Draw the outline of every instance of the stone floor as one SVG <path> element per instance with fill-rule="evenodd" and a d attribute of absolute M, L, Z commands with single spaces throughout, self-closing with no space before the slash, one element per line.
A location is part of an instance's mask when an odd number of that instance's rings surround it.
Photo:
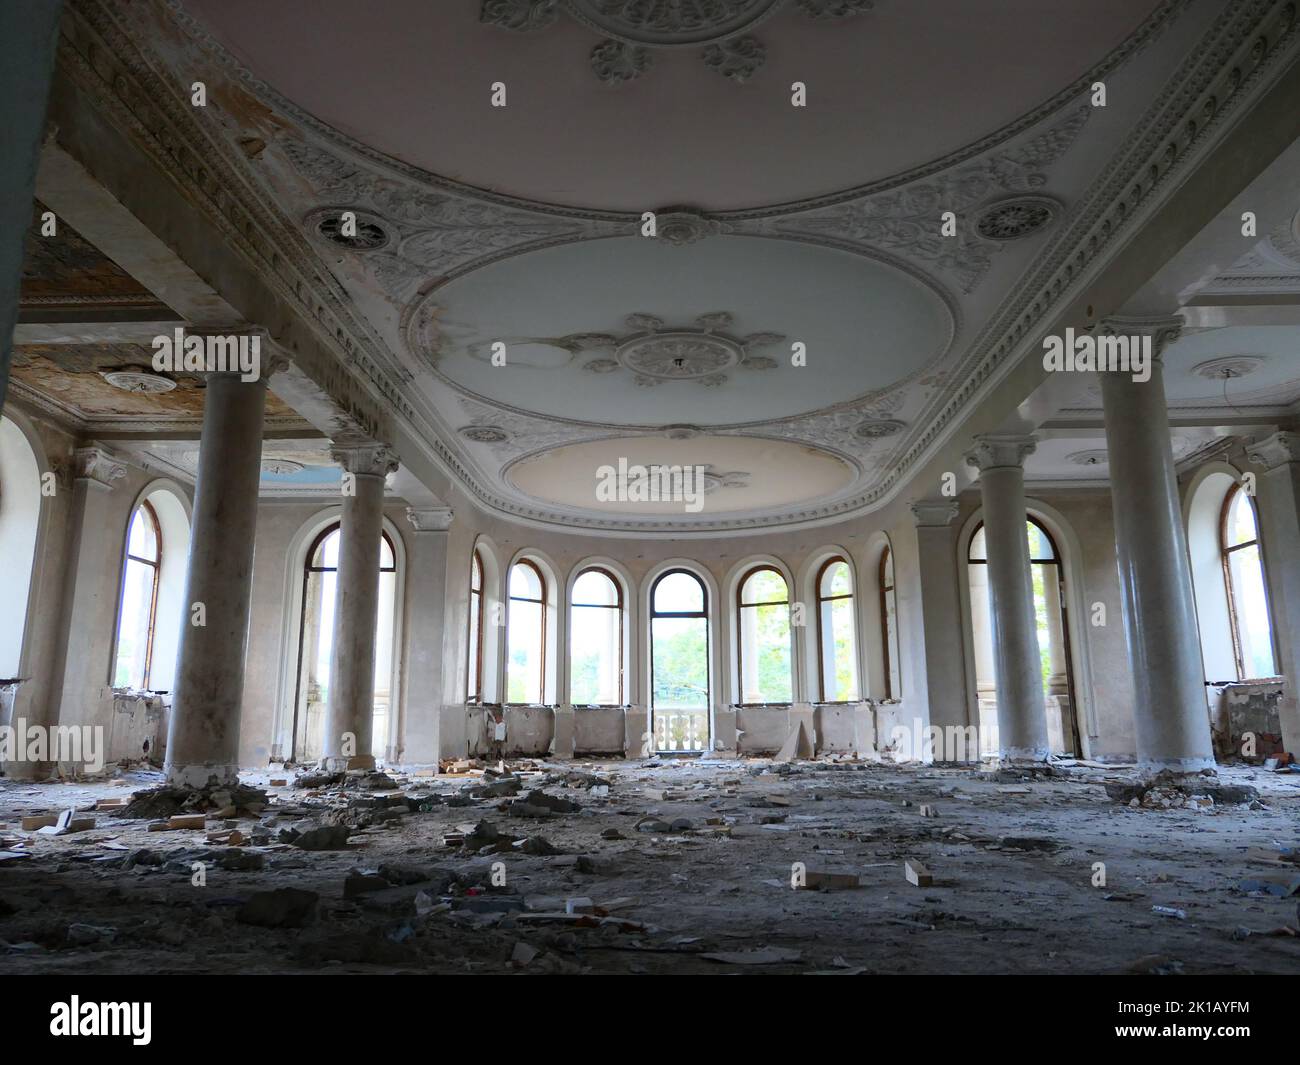
<path fill-rule="evenodd" d="M 134 771 L 102 784 L 0 782 L 0 973 L 180 973 L 396 971 L 562 973 L 983 973 L 1280 973 L 1300 970 L 1296 898 L 1285 894 L 1300 878 L 1288 852 L 1300 846 L 1300 775 L 1224 766 L 1220 782 L 1253 784 L 1262 801 L 1249 805 L 1161 808 L 1117 804 L 1102 783 L 1125 778 L 1124 771 L 1063 764 L 1049 776 L 1023 780 L 967 768 L 911 767 L 851 761 L 668 760 L 650 761 L 510 762 L 452 778 L 393 775 L 313 788 L 272 786 L 266 810 L 196 830 L 147 831 L 148 822 L 97 811 L 93 828 L 56 837 L 20 830 L 21 816 L 119 797 L 160 782 L 156 770 Z M 791 890 L 793 866 L 858 875 L 861 886 L 835 891 Z M 344 850 L 304 850 L 291 841 L 322 822 L 352 827 Z M 904 875 L 907 859 L 921 861 L 934 877 L 930 887 L 913 886 Z M 581 807 L 561 814 L 525 798 L 534 789 Z M 206 836 L 233 826 L 248 839 L 237 849 L 210 843 Z M 597 914 L 565 915 L 566 899 L 592 899 Z M 245 774 L 261 787 L 287 772 Z M 319 895 L 261 897 L 283 887 Z M 460 830 L 470 845 L 446 846 L 443 838 Z"/>

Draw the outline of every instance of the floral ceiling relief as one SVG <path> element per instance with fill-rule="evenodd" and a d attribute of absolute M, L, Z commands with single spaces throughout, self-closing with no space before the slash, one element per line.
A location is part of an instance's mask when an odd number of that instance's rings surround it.
<path fill-rule="evenodd" d="M 695 47 L 706 68 L 742 85 L 760 69 L 766 60 L 766 45 L 750 32 L 786 5 L 786 0 L 481 0 L 480 22 L 513 31 L 532 32 L 552 26 L 562 12 L 605 38 L 589 52 L 589 63 L 598 80 L 613 86 L 639 77 L 652 65 L 655 52 Z M 873 8 L 873 0 L 797 0 L 792 6 L 815 20 L 838 20 L 861 14 Z"/>

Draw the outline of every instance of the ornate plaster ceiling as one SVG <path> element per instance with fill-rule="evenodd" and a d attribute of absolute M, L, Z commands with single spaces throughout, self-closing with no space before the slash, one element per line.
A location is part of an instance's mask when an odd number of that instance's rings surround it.
<path fill-rule="evenodd" d="M 706 470 L 699 514 L 714 516 L 731 513 L 758 512 L 833 497 L 853 481 L 855 473 L 845 462 L 823 451 L 787 442 L 736 436 L 700 436 L 682 440 L 653 437 L 627 437 L 563 446 L 523 460 L 507 468 L 506 477 L 530 498 L 581 512 L 594 510 L 637 515 L 661 515 L 687 522 L 692 514 L 684 509 L 683 500 L 603 502 L 596 493 L 601 467 L 618 468 L 621 460 L 629 466 L 703 466 Z"/>
<path fill-rule="evenodd" d="M 151 367 L 152 351 L 147 346 L 130 344 L 49 344 L 16 346 L 11 371 L 12 379 L 26 397 L 92 429 L 115 427 L 143 429 L 152 425 L 176 427 L 200 425 L 203 409 L 203 382 L 197 375 L 176 374 L 173 388 L 157 391 L 122 387 L 125 382 L 112 383 L 107 376 L 119 373 L 143 372 L 154 378 Z M 268 424 L 287 423 L 301 424 L 301 420 L 279 397 L 268 395 L 266 412 Z"/>
<path fill-rule="evenodd" d="M 1155 0 L 1054 0 L 1048 17 L 1040 0 L 880 0 L 872 6 L 845 0 L 720 0 L 665 3 L 569 0 L 557 5 L 527 0 L 386 0 L 381 4 L 316 0 L 306 27 L 301 6 L 257 0 L 185 0 L 185 7 L 255 75 L 310 114 L 382 153 L 479 188 L 546 202 L 613 211 L 640 211 L 682 202 L 713 211 L 763 207 L 864 185 L 933 161 L 1022 119 L 1101 63 L 1126 41 L 1157 6 Z M 644 47 L 652 65 L 637 78 L 612 86 L 593 73 L 592 51 L 611 40 Z M 731 54 L 742 40 L 757 40 L 764 56 L 743 85 L 728 79 L 702 54 L 712 46 Z M 791 85 L 803 81 L 813 102 L 806 108 L 791 107 Z M 492 107 L 492 84 L 506 86 L 506 107 Z"/>
<path fill-rule="evenodd" d="M 263 497 L 288 499 L 315 498 L 336 501 L 340 493 L 341 471 L 329 454 L 329 441 L 309 438 L 299 439 L 284 438 L 264 440 L 259 492 Z M 184 441 L 114 442 L 114 447 L 148 469 L 193 484 L 197 475 L 199 453 L 196 441 Z"/>
<path fill-rule="evenodd" d="M 465 393 L 519 411 L 601 426 L 738 425 L 774 421 L 829 407 L 851 398 L 882 393 L 924 373 L 946 350 L 956 323 L 937 290 L 893 267 L 866 258 L 803 243 L 721 236 L 683 247 L 633 236 L 550 248 L 493 263 L 430 291 L 428 308 L 416 318 L 430 324 L 409 339 L 440 379 Z"/>
<path fill-rule="evenodd" d="M 612 86 L 595 78 L 589 53 L 610 36 L 573 17 L 577 0 L 523 30 L 481 20 L 477 0 L 435 4 L 398 0 L 373 9 L 327 0 L 313 10 L 311 47 L 285 47 L 301 38 L 301 12 L 247 0 L 159 0 L 158 6 L 117 7 L 100 58 L 141 40 L 161 42 L 147 60 L 172 86 L 207 81 L 205 179 L 224 215 L 240 203 L 234 233 L 274 235 L 273 252 L 255 247 L 307 312 L 446 467 L 488 506 L 526 519 L 637 533 L 677 525 L 541 502 L 558 494 L 520 480 L 548 451 L 624 437 L 778 438 L 832 457 L 853 479 L 827 497 L 702 519 L 700 530 L 776 526 L 857 512 L 879 500 L 962 413 L 983 382 L 1006 366 L 1043 318 L 1154 208 L 1153 190 L 1169 187 L 1296 31 L 1284 11 L 1225 13 L 1201 0 L 1166 0 L 1158 6 L 1067 0 L 1048 18 L 1031 2 L 913 4 L 883 0 L 838 22 L 814 18 L 800 0 L 774 6 L 763 23 L 728 25 L 717 40 L 754 36 L 764 44 L 764 63 L 741 85 L 701 60 L 702 37 L 654 51 L 642 76 Z M 807 378 L 775 359 L 801 333 L 809 335 Z M 1089 106 L 1090 83 L 1104 76 L 1112 94 L 1104 113 Z M 805 80 L 818 106 L 791 108 L 791 81 Z M 506 344 L 504 368 L 482 361 L 494 338 Z M 491 109 L 491 82 L 505 81 L 509 105 Z M 187 120 L 195 109 L 167 100 L 168 120 Z M 951 237 L 936 231 L 944 209 L 957 215 Z M 644 210 L 661 224 L 654 238 L 640 235 Z M 342 212 L 356 213 L 357 235 L 343 233 Z M 248 205 L 239 186 L 257 188 L 260 202 Z"/>

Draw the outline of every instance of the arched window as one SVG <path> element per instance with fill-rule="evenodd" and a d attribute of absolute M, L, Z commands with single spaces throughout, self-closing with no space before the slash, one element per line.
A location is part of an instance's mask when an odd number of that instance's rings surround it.
<path fill-rule="evenodd" d="M 820 567 L 816 580 L 819 679 L 821 699 L 825 702 L 850 702 L 858 700 L 857 662 L 852 574 L 846 559 L 837 556 L 829 559 Z"/>
<path fill-rule="evenodd" d="M 667 571 L 656 579 L 651 590 L 651 708 L 653 730 L 657 751 L 705 750 L 708 739 L 708 719 L 710 700 L 708 595 L 704 584 L 695 574 L 680 569 Z"/>
<path fill-rule="evenodd" d="M 782 574 L 771 566 L 761 566 L 750 571 L 738 585 L 737 600 L 738 622 L 738 663 L 742 704 L 790 703 L 793 697 L 790 646 L 790 614 L 788 586 Z"/>
<path fill-rule="evenodd" d="M 294 745 L 293 758 L 298 761 L 314 761 L 323 754 L 324 725 L 327 714 L 337 598 L 337 576 L 341 536 L 338 522 L 328 525 L 316 538 L 307 553 L 303 571 L 302 610 L 300 628 L 298 689 L 295 704 Z M 391 711 L 397 582 L 395 552 L 387 531 L 381 538 L 379 602 L 376 628 L 372 755 L 384 758 L 388 742 Z"/>
<path fill-rule="evenodd" d="M 623 704 L 623 598 L 621 585 L 607 570 L 595 567 L 583 571 L 574 582 L 571 595 L 570 626 L 570 702 L 575 705 L 594 705 L 615 706 Z"/>
<path fill-rule="evenodd" d="M 878 580 L 880 599 L 880 627 L 882 642 L 885 688 L 885 698 L 890 699 L 901 699 L 901 661 L 900 656 L 893 556 L 890 547 L 886 545 L 880 558 Z"/>
<path fill-rule="evenodd" d="M 147 500 L 141 502 L 133 514 L 128 530 L 117 631 L 117 638 L 112 685 L 146 690 L 149 686 L 162 554 L 161 528 L 153 507 Z"/>
<path fill-rule="evenodd" d="M 483 567 L 480 552 L 476 548 L 472 554 L 470 579 L 468 627 L 467 702 L 478 702 L 482 701 L 483 641 Z"/>
<path fill-rule="evenodd" d="M 543 702 L 545 687 L 546 612 L 547 592 L 546 580 L 540 568 L 529 559 L 521 559 L 512 566 L 509 576 L 507 702 L 517 704 L 539 704 Z"/>
<path fill-rule="evenodd" d="M 1062 559 L 1049 530 L 1032 517 L 1026 519 L 1026 532 L 1049 737 L 1054 752 L 1079 754 L 1082 750 L 1072 685 L 1068 626 Z M 996 721 L 996 684 L 991 603 L 988 587 L 986 533 L 982 522 L 973 534 L 968 549 L 968 570 L 977 691 L 981 721 L 989 726 Z"/>
<path fill-rule="evenodd" d="M 1256 679 L 1276 675 L 1267 592 L 1258 536 L 1257 518 L 1253 501 L 1238 483 L 1234 485 L 1225 498 L 1220 525 L 1220 545 L 1227 592 L 1234 651 L 1239 679 Z"/>

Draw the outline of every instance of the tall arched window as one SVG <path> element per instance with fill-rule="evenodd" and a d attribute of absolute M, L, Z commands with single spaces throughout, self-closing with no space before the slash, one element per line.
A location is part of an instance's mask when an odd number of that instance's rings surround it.
<path fill-rule="evenodd" d="M 595 567 L 583 571 L 574 581 L 571 597 L 570 624 L 570 702 L 575 705 L 596 705 L 615 706 L 623 704 L 623 599 L 621 585 L 607 570 Z"/>
<path fill-rule="evenodd" d="M 471 565 L 469 599 L 468 634 L 467 702 L 478 702 L 482 701 L 483 635 L 483 565 L 479 552 L 476 548 L 472 554 Z"/>
<path fill-rule="evenodd" d="M 750 571 L 738 585 L 737 600 L 738 622 L 738 658 L 741 704 L 790 703 L 793 697 L 790 645 L 790 614 L 788 585 L 780 572 L 769 566 L 760 566 Z"/>
<path fill-rule="evenodd" d="M 302 612 L 300 622 L 299 665 L 294 728 L 294 760 L 314 761 L 323 753 L 324 727 L 328 705 L 337 598 L 337 576 L 341 536 L 338 522 L 328 525 L 316 538 L 307 553 L 303 571 Z M 376 627 L 372 754 L 383 758 L 388 744 L 391 711 L 397 582 L 396 563 L 393 545 L 386 530 L 381 538 L 379 600 Z"/>
<path fill-rule="evenodd" d="M 1037 519 L 1029 517 L 1025 525 L 1030 562 L 1033 599 L 1047 716 L 1048 736 L 1054 752 L 1079 754 L 1082 750 L 1072 685 L 1068 624 L 1062 560 L 1053 537 Z M 981 722 L 990 727 L 996 720 L 997 700 L 991 603 L 988 586 L 986 532 L 982 522 L 973 534 L 968 549 L 968 569 L 977 691 Z"/>
<path fill-rule="evenodd" d="M 153 506 L 147 500 L 141 502 L 132 516 L 128 531 L 117 631 L 117 639 L 112 686 L 145 689 L 149 686 L 162 554 L 161 528 Z"/>
<path fill-rule="evenodd" d="M 1239 679 L 1252 679 L 1275 676 L 1276 671 L 1265 578 L 1259 544 L 1257 520 L 1253 500 L 1237 483 L 1225 497 L 1220 526 L 1220 543 L 1228 600 L 1234 651 Z"/>
<path fill-rule="evenodd" d="M 507 702 L 517 704 L 538 704 L 543 702 L 545 687 L 546 612 L 547 588 L 545 578 L 540 568 L 529 559 L 521 559 L 512 566 L 509 576 Z"/>
<path fill-rule="evenodd" d="M 858 699 L 857 661 L 852 576 L 847 560 L 841 557 L 831 557 L 820 567 L 816 580 L 819 679 L 821 699 L 825 702 L 852 702 Z"/>
<path fill-rule="evenodd" d="M 878 578 L 880 593 L 880 627 L 882 642 L 885 688 L 886 699 L 901 699 L 901 669 L 893 556 L 890 547 L 886 545 L 880 558 Z"/>
<path fill-rule="evenodd" d="M 651 589 L 651 697 L 652 729 L 658 751 L 705 750 L 708 739 L 708 719 L 710 700 L 708 594 L 700 578 L 686 570 L 670 570 L 657 578 Z"/>

